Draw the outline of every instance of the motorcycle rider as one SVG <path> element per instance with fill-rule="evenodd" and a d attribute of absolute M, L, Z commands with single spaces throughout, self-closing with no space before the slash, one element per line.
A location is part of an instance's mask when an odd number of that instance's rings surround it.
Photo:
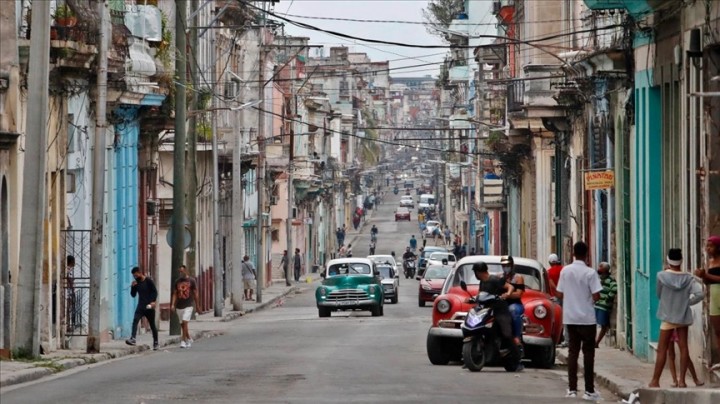
<path fill-rule="evenodd" d="M 417 246 L 417 239 L 413 236 L 415 235 L 411 235 L 411 237 L 409 241 L 409 249 L 414 252 L 416 250 Z"/>
<path fill-rule="evenodd" d="M 514 271 L 514 261 L 512 256 L 503 256 L 500 261 L 503 271 L 503 276 L 506 282 L 513 286 L 514 291 L 508 295 L 507 302 L 512 318 L 512 329 L 514 342 L 519 346 L 522 352 L 522 336 L 523 326 L 522 317 L 524 313 L 524 307 L 521 301 L 521 297 L 525 290 L 524 278 L 519 274 Z"/>
<path fill-rule="evenodd" d="M 507 299 L 514 291 L 514 287 L 503 278 L 494 277 L 489 274 L 487 264 L 483 262 L 473 264 L 473 271 L 476 278 L 480 281 L 479 292 L 484 292 L 501 297 L 494 301 L 492 309 L 503 340 L 501 346 L 505 347 L 513 340 L 512 333 L 511 314 L 508 307 Z M 508 352 L 505 348 L 502 353 Z"/>
<path fill-rule="evenodd" d="M 403 259 L 403 268 L 407 273 L 408 268 L 407 267 L 407 261 L 413 260 L 413 262 L 416 258 L 416 255 L 411 251 L 410 247 L 406 247 L 406 250 L 402 257 Z"/>

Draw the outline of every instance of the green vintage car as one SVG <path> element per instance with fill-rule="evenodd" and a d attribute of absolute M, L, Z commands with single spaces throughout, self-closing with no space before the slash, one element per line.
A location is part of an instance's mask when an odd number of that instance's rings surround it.
<path fill-rule="evenodd" d="M 332 311 L 345 310 L 369 310 L 373 316 L 382 316 L 384 299 L 381 278 L 374 262 L 366 258 L 344 258 L 332 260 L 328 262 L 322 275 L 324 279 L 321 286 L 316 289 L 316 299 L 319 317 L 329 317 Z"/>

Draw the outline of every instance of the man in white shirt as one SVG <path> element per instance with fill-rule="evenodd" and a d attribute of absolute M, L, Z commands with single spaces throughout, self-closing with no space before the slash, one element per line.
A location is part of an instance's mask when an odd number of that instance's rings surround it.
<path fill-rule="evenodd" d="M 584 363 L 585 392 L 582 399 L 589 401 L 597 401 L 601 398 L 594 388 L 594 366 L 596 327 L 596 319 L 594 307 L 595 301 L 599 300 L 602 287 L 597 272 L 586 264 L 588 245 L 581 241 L 576 243 L 573 247 L 574 262 L 566 266 L 562 269 L 556 290 L 558 298 L 563 299 L 563 322 L 567 327 L 569 337 L 568 370 L 569 388 L 565 396 L 572 398 L 577 397 L 577 377 L 579 352 L 582 348 Z"/>

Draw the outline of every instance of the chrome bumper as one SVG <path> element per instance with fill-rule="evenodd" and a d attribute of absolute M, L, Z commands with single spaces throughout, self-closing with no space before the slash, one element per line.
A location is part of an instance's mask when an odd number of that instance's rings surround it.
<path fill-rule="evenodd" d="M 554 341 L 550 338 L 544 337 L 529 336 L 525 335 L 523 337 L 523 343 L 526 345 L 544 347 L 550 347 L 554 345 Z"/>
<path fill-rule="evenodd" d="M 358 299 L 360 300 L 337 301 L 321 301 L 317 302 L 317 307 L 325 307 L 342 309 L 343 308 L 351 308 L 365 306 L 370 306 L 381 305 L 378 301 L 371 299 Z"/>

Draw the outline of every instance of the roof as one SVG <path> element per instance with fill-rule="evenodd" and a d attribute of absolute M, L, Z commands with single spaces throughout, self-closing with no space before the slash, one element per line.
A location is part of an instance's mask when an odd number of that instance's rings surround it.
<path fill-rule="evenodd" d="M 474 263 L 483 262 L 490 264 L 499 264 L 502 257 L 501 255 L 475 255 L 473 256 L 467 256 L 461 259 L 457 264 L 457 266 Z M 521 265 L 530 267 L 534 267 L 540 269 L 544 268 L 541 263 L 534 259 L 513 256 L 513 260 L 515 265 Z"/>
<path fill-rule="evenodd" d="M 327 268 L 331 265 L 351 263 L 363 263 L 371 266 L 374 265 L 374 261 L 371 260 L 366 258 L 359 258 L 352 257 L 348 258 L 331 259 L 326 265 Z"/>

